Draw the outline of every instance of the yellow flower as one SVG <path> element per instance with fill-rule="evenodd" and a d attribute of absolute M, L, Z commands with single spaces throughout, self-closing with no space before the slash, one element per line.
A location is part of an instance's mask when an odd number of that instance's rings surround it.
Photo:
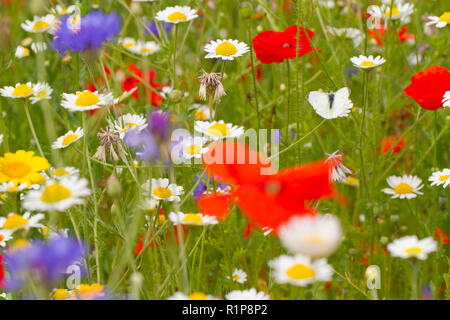
<path fill-rule="evenodd" d="M 104 296 L 104 292 L 103 291 L 104 287 L 105 286 L 98 283 L 95 283 L 90 285 L 88 284 L 80 284 L 77 288 L 74 293 L 77 297 L 77 299 L 84 300 L 92 300 Z"/>
<path fill-rule="evenodd" d="M 4 157 L 0 157 L 0 183 L 11 181 L 17 184 L 27 183 L 30 185 L 45 182 L 45 177 L 38 172 L 50 168 L 50 165 L 46 158 L 34 156 L 34 151 L 29 151 L 19 150 L 14 153 L 6 153 Z"/>

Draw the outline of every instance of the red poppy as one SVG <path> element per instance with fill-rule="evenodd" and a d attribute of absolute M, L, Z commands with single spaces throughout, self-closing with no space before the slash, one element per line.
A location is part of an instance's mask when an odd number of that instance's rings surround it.
<path fill-rule="evenodd" d="M 262 78 L 262 73 L 263 73 L 262 69 L 260 65 L 259 65 L 255 67 L 256 80 L 259 82 L 261 82 Z M 248 78 L 244 75 L 241 76 L 241 81 L 245 83 L 247 79 Z M 248 64 L 247 67 L 247 69 L 251 69 L 251 64 Z"/>
<path fill-rule="evenodd" d="M 405 94 L 412 98 L 423 108 L 429 110 L 435 110 L 443 107 L 442 99 L 445 93 L 450 90 L 450 71 L 443 67 L 439 66 L 433 66 L 422 72 L 418 72 L 411 77 L 411 83 L 408 87 L 404 89 Z"/>
<path fill-rule="evenodd" d="M 322 161 L 301 166 L 285 169 L 275 174 L 272 170 L 270 161 L 266 159 L 243 143 L 226 141 L 228 142 L 216 142 L 210 145 L 210 150 L 203 156 L 203 163 L 208 174 L 221 182 L 224 182 L 235 185 L 231 192 L 232 196 L 242 211 L 260 228 L 266 227 L 276 230 L 278 226 L 294 215 L 315 214 L 314 210 L 307 203 L 312 200 L 317 200 L 323 197 L 335 195 L 334 190 L 330 181 L 330 166 Z M 214 197 L 212 196 L 208 199 L 210 207 L 214 207 Z M 217 203 L 224 200 L 218 198 Z"/>
<path fill-rule="evenodd" d="M 441 241 L 445 244 L 446 244 L 450 243 L 450 241 L 446 234 L 445 234 L 444 230 L 437 228 L 436 227 L 435 233 L 435 237 L 438 242 L 442 242 Z"/>
<path fill-rule="evenodd" d="M 297 36 L 298 30 L 297 25 L 289 26 L 284 32 L 270 31 L 264 31 L 258 34 L 252 41 L 256 56 L 259 61 L 267 64 L 276 62 L 279 63 L 287 59 L 291 59 L 296 58 Z M 298 57 L 300 57 L 314 50 L 313 49 L 308 39 L 313 39 L 314 34 L 311 30 L 307 29 L 305 34 L 304 28 L 300 26 L 300 37 L 298 53 Z"/>
<path fill-rule="evenodd" d="M 372 36 L 376 41 L 379 46 L 384 46 L 383 40 L 385 39 L 386 33 L 387 28 L 386 27 L 385 29 L 383 25 L 375 25 L 373 29 L 369 29 L 367 30 L 368 34 Z M 415 38 L 414 34 L 407 34 L 408 29 L 405 27 L 401 27 L 399 34 L 395 33 L 391 36 L 396 37 L 401 41 L 399 42 L 404 42 L 409 39 L 414 40 Z"/>
<path fill-rule="evenodd" d="M 396 136 L 389 136 L 384 138 L 383 138 L 381 142 L 381 149 L 382 153 L 389 153 L 392 149 L 392 153 L 395 154 L 401 151 L 401 150 L 404 146 L 406 139 L 406 137 L 400 140 L 400 137 Z"/>
<path fill-rule="evenodd" d="M 134 253 L 136 256 L 140 254 L 144 247 L 144 236 L 140 236 L 137 244 L 134 250 Z M 175 235 L 176 239 L 176 243 L 179 244 L 180 240 L 178 236 L 178 231 L 177 226 L 173 226 L 173 231 Z M 170 229 L 168 229 L 166 235 L 167 238 L 170 243 L 171 241 L 171 233 Z M 153 247 L 158 244 L 157 243 L 156 241 L 152 241 L 148 246 L 147 248 Z M 184 236 L 186 237 L 188 232 L 188 229 L 185 225 L 183 228 L 184 232 Z"/>
<path fill-rule="evenodd" d="M 0 253 L 0 288 L 4 288 L 5 287 L 4 280 L 4 270 L 3 261 L 3 257 Z"/>

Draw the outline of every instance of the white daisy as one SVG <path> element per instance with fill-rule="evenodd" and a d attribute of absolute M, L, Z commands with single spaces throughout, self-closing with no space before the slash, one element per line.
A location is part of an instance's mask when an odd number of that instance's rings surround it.
<path fill-rule="evenodd" d="M 79 174 L 79 169 L 78 169 L 74 167 L 65 167 L 57 168 L 51 167 L 49 170 L 51 174 L 55 179 L 59 179 L 70 176 L 78 176 Z"/>
<path fill-rule="evenodd" d="M 244 284 L 247 280 L 247 275 L 244 270 L 239 269 L 235 269 L 232 275 L 233 276 L 227 276 L 227 278 L 242 284 L 243 282 Z"/>
<path fill-rule="evenodd" d="M 450 107 L 450 91 L 447 91 L 444 95 L 442 102 L 443 103 L 443 107 Z"/>
<path fill-rule="evenodd" d="M 122 45 L 125 49 L 129 51 L 134 52 L 135 48 L 136 47 L 138 42 L 133 38 L 129 37 L 124 37 L 126 38 L 120 38 L 118 41 L 118 43 Z"/>
<path fill-rule="evenodd" d="M 15 87 L 8 86 L 4 86 L 6 87 L 0 89 L 0 93 L 3 97 L 16 98 L 26 98 L 33 94 L 34 90 L 33 89 L 33 85 L 30 81 L 25 84 L 17 83 Z"/>
<path fill-rule="evenodd" d="M 13 237 L 12 238 L 13 231 L 4 229 L 0 230 L 0 247 L 5 247 L 7 241 L 11 240 Z"/>
<path fill-rule="evenodd" d="M 166 7 L 164 10 L 157 12 L 156 17 L 157 20 L 175 24 L 192 20 L 198 17 L 197 10 L 191 8 L 187 6 L 176 6 L 172 7 Z"/>
<path fill-rule="evenodd" d="M 202 293 L 203 292 L 194 292 L 189 295 L 184 294 L 180 292 L 176 292 L 174 295 L 170 296 L 167 300 L 218 300 L 216 297 Z"/>
<path fill-rule="evenodd" d="M 234 60 L 235 57 L 241 56 L 249 51 L 248 45 L 243 42 L 239 42 L 238 40 L 234 40 L 230 39 L 226 40 L 221 40 L 219 39 L 215 41 L 212 41 L 208 44 L 205 45 L 204 50 L 208 53 L 205 58 L 220 58 L 223 60 Z"/>
<path fill-rule="evenodd" d="M 274 269 L 273 274 L 276 282 L 280 284 L 289 283 L 298 286 L 305 286 L 318 281 L 327 281 L 331 280 L 334 271 L 330 265 L 328 265 L 326 259 L 319 259 L 312 261 L 310 257 L 299 254 L 294 256 L 282 255 L 273 260 L 269 261 L 269 266 Z"/>
<path fill-rule="evenodd" d="M 349 177 L 345 177 L 347 178 L 341 182 L 345 184 L 347 185 L 354 186 L 359 186 L 360 184 L 358 179 L 354 177 L 351 176 L 347 176 Z"/>
<path fill-rule="evenodd" d="M 73 14 L 76 10 L 78 8 L 74 5 L 71 5 L 66 8 L 61 7 L 63 6 L 57 5 L 55 5 L 57 6 L 50 11 L 54 14 L 61 15 L 69 15 Z"/>
<path fill-rule="evenodd" d="M 367 13 L 375 18 L 388 20 L 390 18 L 393 20 L 399 20 L 403 23 L 407 23 L 411 21 L 410 16 L 414 10 L 414 5 L 409 3 L 402 3 L 402 1 L 395 1 L 394 5 L 391 10 L 390 5 L 384 4 L 381 6 L 374 5 L 370 5 L 367 9 Z"/>
<path fill-rule="evenodd" d="M 144 41 L 138 41 L 138 43 L 134 46 L 128 49 L 132 52 L 143 56 L 147 56 L 151 55 L 155 53 L 161 49 L 161 46 L 157 43 L 153 41 L 148 41 L 142 42 Z"/>
<path fill-rule="evenodd" d="M 189 137 L 185 138 L 180 142 L 182 145 L 181 149 L 182 153 L 182 158 L 185 159 L 190 159 L 194 158 L 199 159 L 210 149 L 208 147 L 204 147 L 208 140 L 202 137 L 196 136 L 192 137 Z"/>
<path fill-rule="evenodd" d="M 135 87 L 128 91 L 124 91 L 119 97 L 115 98 L 113 102 L 114 104 L 118 104 L 122 102 L 134 93 L 134 92 L 139 88 Z"/>
<path fill-rule="evenodd" d="M 358 57 L 355 56 L 350 59 L 354 66 L 360 68 L 364 69 L 368 69 L 376 67 L 381 65 L 386 62 L 386 60 L 378 55 L 375 59 L 371 54 L 369 57 L 363 56 L 365 55 L 361 55 Z"/>
<path fill-rule="evenodd" d="M 75 132 L 71 130 L 69 131 L 64 135 L 58 138 L 52 145 L 52 149 L 59 149 L 68 147 L 71 144 L 75 142 L 81 138 L 84 134 L 84 130 L 80 127 L 78 127 L 75 131 Z"/>
<path fill-rule="evenodd" d="M 234 290 L 225 295 L 226 300 L 270 300 L 270 296 L 265 293 L 262 291 L 258 291 L 254 288 L 250 288 L 252 289 L 244 290 Z"/>
<path fill-rule="evenodd" d="M 169 184 L 169 180 L 166 178 L 159 178 L 157 179 L 152 179 L 151 184 L 151 191 L 149 194 L 150 186 L 150 181 L 148 180 L 141 186 L 144 191 L 144 195 L 148 195 L 157 200 L 166 200 L 171 202 L 174 201 L 179 202 L 181 197 L 178 197 L 184 193 L 183 187 L 175 184 Z"/>
<path fill-rule="evenodd" d="M 235 126 L 230 123 L 225 124 L 223 120 L 218 121 L 211 121 L 213 122 L 205 121 L 195 121 L 194 126 L 194 130 L 201 134 L 205 135 L 212 140 L 216 140 L 228 138 L 236 138 L 244 134 L 244 127 Z"/>
<path fill-rule="evenodd" d="M 33 92 L 31 97 L 30 98 L 31 103 L 34 104 L 38 102 L 43 100 L 47 100 L 51 99 L 51 95 L 53 91 L 53 89 L 46 83 L 41 83 L 39 82 L 33 86 Z"/>
<path fill-rule="evenodd" d="M 48 14 L 48 15 L 41 17 L 36 16 L 30 21 L 31 20 L 26 20 L 25 22 L 21 24 L 21 26 L 25 31 L 34 33 L 38 33 L 45 32 L 49 31 L 52 27 L 56 23 L 57 19 L 54 15 Z"/>
<path fill-rule="evenodd" d="M 122 139 L 126 133 L 130 130 L 140 131 L 146 128 L 147 126 L 147 122 L 146 118 L 142 115 L 128 113 L 119 117 L 118 120 L 114 121 L 114 123 L 112 123 L 113 130 L 118 133 Z"/>
<path fill-rule="evenodd" d="M 419 240 L 415 234 L 411 236 L 406 236 L 395 240 L 387 245 L 387 248 L 393 257 L 397 257 L 405 259 L 412 258 L 416 258 L 420 260 L 425 260 L 428 254 L 432 252 L 437 251 L 437 242 L 430 237 Z"/>
<path fill-rule="evenodd" d="M 329 26 L 328 26 L 327 30 L 332 34 L 337 37 L 343 37 L 346 39 L 350 39 L 352 40 L 355 47 L 361 44 L 363 38 L 361 30 L 354 28 L 337 28 Z"/>
<path fill-rule="evenodd" d="M 343 154 L 339 154 L 339 149 L 331 154 L 327 153 L 325 153 L 328 157 L 325 161 L 325 162 L 330 164 L 331 168 L 331 180 L 334 181 L 344 182 L 348 174 L 352 174 L 352 171 L 343 165 L 344 156 Z"/>
<path fill-rule="evenodd" d="M 22 215 L 14 213 L 10 213 L 7 217 L 0 217 L 0 229 L 8 230 L 14 232 L 14 231 L 23 229 L 27 230 L 31 228 L 41 228 L 44 226 L 38 222 L 44 218 L 44 214 L 40 213 L 31 216 L 30 212 L 26 212 Z"/>
<path fill-rule="evenodd" d="M 23 202 L 23 207 L 29 210 L 59 211 L 63 211 L 74 205 L 83 204 L 84 202 L 83 197 L 89 196 L 91 192 L 89 188 L 87 179 L 72 176 L 68 176 L 57 180 L 50 180 L 39 190 L 27 192 Z"/>
<path fill-rule="evenodd" d="M 199 104 L 195 104 L 190 108 L 193 109 L 195 120 L 210 120 L 214 118 L 214 110 L 212 110 L 212 117 L 211 119 L 210 111 L 209 107 L 205 105 Z"/>
<path fill-rule="evenodd" d="M 15 192 L 21 192 L 24 190 L 28 189 L 32 189 L 36 190 L 39 189 L 40 185 L 38 184 L 28 185 L 28 183 L 26 183 L 18 184 L 12 181 L 8 181 L 1 184 L 0 185 L 0 192 L 4 193 Z"/>
<path fill-rule="evenodd" d="M 34 53 L 41 52 L 47 50 L 47 44 L 44 42 L 33 42 L 31 45 L 31 49 L 32 49 Z"/>
<path fill-rule="evenodd" d="M 450 24 L 450 11 L 446 12 L 445 12 L 440 16 L 429 16 L 428 18 L 430 21 L 426 23 L 427 26 L 431 25 L 435 25 L 438 28 L 443 28 Z"/>
<path fill-rule="evenodd" d="M 29 49 L 24 47 L 20 45 L 16 48 L 15 55 L 15 57 L 19 58 L 19 59 L 30 56 L 30 51 Z"/>
<path fill-rule="evenodd" d="M 93 92 L 86 90 L 74 94 L 69 94 L 63 93 L 62 95 L 63 99 L 61 103 L 62 107 L 71 111 L 87 111 L 101 108 L 101 107 L 112 104 L 113 100 L 113 97 L 111 93 L 105 94 L 101 94 L 97 91 Z"/>
<path fill-rule="evenodd" d="M 172 221 L 174 225 L 180 225 L 178 224 L 187 225 L 194 225 L 198 226 L 213 225 L 218 224 L 218 222 L 216 218 L 212 216 L 204 215 L 200 213 L 185 213 L 178 211 L 180 212 L 170 212 L 168 217 Z"/>
<path fill-rule="evenodd" d="M 438 186 L 443 185 L 443 188 L 447 188 L 450 184 L 450 169 L 446 168 L 441 171 L 438 171 L 431 174 L 433 175 L 429 177 L 428 181 L 432 182 L 431 185 L 432 186 L 436 185 Z"/>
<path fill-rule="evenodd" d="M 396 176 L 392 176 L 387 179 L 387 182 L 391 188 L 382 189 L 382 193 L 383 192 L 387 194 L 392 195 L 392 198 L 406 199 L 410 199 L 414 198 L 418 195 L 422 195 L 423 193 L 419 191 L 423 186 L 421 179 L 416 176 L 408 175 L 404 174 L 402 177 Z"/>
<path fill-rule="evenodd" d="M 313 216 L 306 215 L 302 216 L 294 216 L 288 221 L 280 226 L 278 230 L 278 235 L 283 246 L 292 253 L 301 253 L 315 258 L 322 257 L 327 257 L 336 251 L 340 244 L 343 236 L 341 227 L 338 217 L 331 215 L 321 215 Z"/>

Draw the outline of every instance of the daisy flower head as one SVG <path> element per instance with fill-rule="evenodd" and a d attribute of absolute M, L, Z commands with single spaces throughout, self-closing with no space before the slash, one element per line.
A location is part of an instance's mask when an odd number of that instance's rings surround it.
<path fill-rule="evenodd" d="M 446 12 L 445 12 L 440 16 L 429 16 L 428 18 L 430 21 L 426 23 L 427 26 L 431 25 L 435 25 L 438 28 L 443 28 L 450 24 L 450 11 Z"/>
<path fill-rule="evenodd" d="M 355 47 L 361 44 L 363 37 L 362 38 L 362 33 L 359 29 L 353 28 L 337 28 L 329 26 L 328 25 L 327 31 L 336 37 L 342 37 L 346 39 L 351 39 L 353 42 Z"/>
<path fill-rule="evenodd" d="M 1 229 L 0 232 L 0 247 L 4 247 L 6 246 L 6 242 L 12 239 L 13 237 L 12 238 L 13 231 L 5 229 Z"/>
<path fill-rule="evenodd" d="M 60 149 L 65 148 L 67 147 L 81 138 L 84 134 L 84 130 L 80 127 L 78 127 L 75 131 L 75 132 L 71 130 L 69 131 L 64 135 L 58 138 L 52 145 L 52 149 Z"/>
<path fill-rule="evenodd" d="M 122 45 L 122 47 L 129 51 L 134 52 L 135 49 L 138 43 L 136 40 L 136 39 L 129 37 L 124 37 L 126 38 L 122 38 L 118 39 L 118 43 Z"/>
<path fill-rule="evenodd" d="M 138 41 L 138 43 L 133 47 L 129 48 L 130 51 L 137 54 L 145 57 L 151 55 L 155 53 L 161 49 L 161 46 L 157 43 L 153 41 Z"/>
<path fill-rule="evenodd" d="M 390 188 L 385 188 L 381 191 L 387 194 L 392 195 L 392 198 L 406 199 L 410 199 L 414 198 L 418 195 L 422 195 L 423 193 L 419 191 L 423 186 L 422 181 L 418 176 L 406 175 L 400 176 L 392 176 L 387 179 L 387 182 Z"/>
<path fill-rule="evenodd" d="M 30 212 L 26 212 L 22 215 L 15 213 L 11 213 L 6 217 L 0 217 L 0 229 L 8 230 L 12 232 L 23 229 L 28 230 L 31 228 L 41 228 L 45 226 L 38 222 L 44 218 L 44 214 L 40 213 L 31 216 Z"/>
<path fill-rule="evenodd" d="M 112 126 L 117 133 L 121 136 L 119 137 L 123 139 L 126 133 L 130 130 L 140 131 L 146 128 L 147 126 L 147 121 L 145 117 L 141 115 L 128 113 L 119 117 L 112 125 Z"/>
<path fill-rule="evenodd" d="M 328 265 L 326 259 L 319 259 L 312 261 L 310 257 L 299 254 L 294 255 L 296 256 L 281 255 L 268 263 L 273 270 L 273 275 L 277 283 L 282 284 L 287 283 L 302 287 L 318 281 L 327 281 L 331 280 L 333 273 L 332 266 Z"/>
<path fill-rule="evenodd" d="M 243 270 L 239 269 L 235 269 L 231 277 L 229 276 L 227 276 L 227 278 L 242 284 L 243 282 L 244 284 L 247 280 L 247 275 Z"/>
<path fill-rule="evenodd" d="M 234 290 L 230 292 L 225 296 L 226 300 L 270 300 L 270 296 L 266 294 L 266 293 L 262 291 L 258 291 L 254 288 L 250 288 L 252 289 L 244 290 Z"/>
<path fill-rule="evenodd" d="M 231 123 L 226 123 L 222 120 L 217 121 L 195 121 L 194 126 L 194 130 L 199 133 L 204 135 L 212 140 L 218 140 L 228 138 L 236 138 L 244 134 L 244 128 L 242 127 L 236 126 Z"/>
<path fill-rule="evenodd" d="M 70 176 L 55 180 L 49 180 L 42 188 L 28 192 L 25 196 L 22 206 L 28 210 L 38 211 L 36 210 L 51 211 L 63 211 L 75 205 L 83 204 L 85 200 L 82 198 L 88 196 L 92 193 L 89 188 L 87 179 L 81 178 L 74 176 Z"/>
<path fill-rule="evenodd" d="M 30 82 L 24 83 L 26 84 L 17 83 L 15 87 L 7 86 L 3 87 L 5 88 L 0 88 L 0 93 L 3 97 L 7 97 L 16 99 L 19 98 L 26 98 L 32 95 L 34 91 L 33 88 L 33 84 Z"/>
<path fill-rule="evenodd" d="M 278 230 L 278 235 L 283 246 L 291 252 L 296 254 L 298 253 L 307 255 L 313 258 L 326 257 L 330 255 L 336 251 L 340 244 L 343 236 L 341 225 L 338 218 L 332 215 L 318 215 L 314 216 L 306 215 L 301 216 L 294 216 L 287 222 L 281 225 Z"/>
<path fill-rule="evenodd" d="M 15 57 L 21 59 L 25 57 L 31 56 L 30 55 L 30 50 L 27 48 L 24 47 L 20 45 L 16 48 L 15 55 Z"/>
<path fill-rule="evenodd" d="M 249 51 L 248 45 L 243 42 L 239 42 L 238 40 L 234 40 L 230 39 L 226 40 L 221 40 L 219 39 L 215 41 L 212 41 L 208 44 L 205 45 L 204 50 L 208 53 L 205 58 L 219 58 L 223 60 L 234 60 L 234 58 L 241 56 Z"/>
<path fill-rule="evenodd" d="M 8 193 L 21 192 L 28 189 L 34 189 L 36 190 L 40 188 L 40 184 L 34 184 L 30 185 L 27 183 L 23 183 L 19 184 L 12 182 L 14 181 L 9 181 L 0 184 L 0 192 L 4 193 Z"/>
<path fill-rule="evenodd" d="M 450 107 L 450 91 L 447 91 L 444 95 L 442 102 L 443 103 L 443 107 Z"/>
<path fill-rule="evenodd" d="M 329 164 L 330 164 L 331 170 L 331 180 L 333 181 L 337 181 L 341 182 L 346 180 L 347 174 L 351 174 L 353 172 L 352 171 L 343 165 L 344 155 L 339 153 L 339 149 L 331 154 L 325 153 L 329 157 L 324 161 Z"/>
<path fill-rule="evenodd" d="M 393 257 L 398 257 L 404 259 L 412 258 L 416 258 L 420 260 L 425 260 L 428 254 L 437 250 L 437 243 L 432 237 L 428 237 L 421 240 L 420 241 L 416 235 L 406 236 L 395 240 L 387 245 L 387 248 Z"/>
<path fill-rule="evenodd" d="M 177 24 L 181 22 L 185 22 L 190 21 L 198 17 L 197 10 L 191 8 L 187 6 L 176 6 L 172 7 L 166 7 L 164 10 L 157 12 L 156 17 L 157 20 L 166 22 L 168 23 Z"/>
<path fill-rule="evenodd" d="M 204 215 L 200 213 L 184 213 L 179 211 L 177 212 L 170 212 L 169 214 L 169 218 L 173 223 L 175 225 L 180 225 L 178 224 L 187 225 L 204 226 L 209 225 L 213 225 L 218 224 L 218 222 L 216 218 L 212 216 Z"/>
<path fill-rule="evenodd" d="M 45 177 L 41 172 L 42 170 L 46 170 L 51 167 L 46 158 L 34 156 L 34 151 L 29 151 L 19 150 L 14 153 L 7 152 L 3 157 L 0 157 L 0 183 L 11 181 L 17 184 L 26 183 L 30 185 L 45 182 Z"/>
<path fill-rule="evenodd" d="M 211 295 L 208 295 L 202 292 L 194 292 L 188 295 L 185 294 L 181 292 L 177 292 L 173 295 L 171 296 L 166 300 L 218 300 L 217 298 Z"/>
<path fill-rule="evenodd" d="M 396 0 L 392 9 L 389 4 L 384 4 L 380 6 L 374 5 L 370 5 L 367 9 L 367 13 L 376 18 L 381 19 L 386 19 L 399 20 L 403 23 L 409 23 L 411 19 L 410 20 L 410 16 L 414 10 L 414 5 L 409 3 L 404 3 L 400 0 Z"/>
<path fill-rule="evenodd" d="M 375 57 L 375 59 L 371 54 L 369 57 L 363 56 L 365 55 L 361 55 L 358 57 L 355 56 L 350 59 L 353 64 L 355 67 L 365 69 L 369 69 L 374 68 L 381 65 L 386 62 L 386 60 L 380 56 Z"/>
<path fill-rule="evenodd" d="M 62 95 L 63 99 L 61 103 L 62 107 L 72 112 L 77 111 L 87 111 L 101 108 L 101 107 L 109 105 L 113 103 L 113 97 L 111 93 L 103 94 L 98 93 L 98 91 L 92 92 L 88 90 L 84 90 L 75 94 L 69 94 L 63 93 Z"/>
<path fill-rule="evenodd" d="M 438 186 L 442 185 L 444 189 L 448 187 L 450 184 L 450 169 L 446 168 L 441 171 L 433 172 L 431 177 L 427 180 L 431 182 L 431 186 L 435 186 L 434 185 Z"/>
<path fill-rule="evenodd" d="M 25 22 L 21 24 L 21 26 L 25 31 L 33 33 L 40 33 L 49 31 L 55 24 L 57 20 L 57 19 L 54 15 L 50 14 L 47 15 L 42 17 L 35 16 L 32 20 L 26 20 Z"/>
<path fill-rule="evenodd" d="M 183 139 L 180 143 L 181 143 L 182 151 L 182 158 L 186 160 L 194 158 L 199 159 L 201 159 L 203 154 L 204 154 L 209 150 L 208 147 L 203 146 L 209 141 L 206 138 L 197 136 L 193 136 L 195 137 L 188 137 Z"/>
<path fill-rule="evenodd" d="M 151 184 L 151 190 L 150 195 L 153 199 L 160 200 L 166 200 L 171 202 L 174 201 L 179 202 L 180 198 L 179 196 L 183 194 L 184 190 L 182 186 L 179 186 L 175 184 L 169 184 L 169 179 L 165 178 L 159 178 L 157 179 L 152 179 Z M 141 186 L 145 194 L 148 194 L 148 190 L 150 189 L 150 181 L 148 180 Z"/>
<path fill-rule="evenodd" d="M 56 179 L 60 179 L 71 176 L 78 176 L 79 174 L 79 169 L 78 169 L 74 167 L 65 167 L 55 168 L 51 167 L 49 170 L 52 176 Z"/>
<path fill-rule="evenodd" d="M 118 104 L 122 102 L 129 97 L 139 88 L 135 87 L 134 87 L 129 90 L 124 91 L 121 95 L 114 99 L 113 103 L 116 104 Z"/>
<path fill-rule="evenodd" d="M 200 104 L 195 104 L 190 108 L 192 108 L 195 119 L 196 120 L 212 120 L 214 117 L 215 112 L 212 109 L 212 116 L 211 118 L 210 111 L 210 110 L 208 106 Z"/>
<path fill-rule="evenodd" d="M 34 104 L 38 102 L 43 100 L 47 100 L 51 99 L 51 95 L 53 91 L 49 84 L 39 82 L 33 86 L 33 92 L 29 99 L 30 99 L 31 103 Z"/>
<path fill-rule="evenodd" d="M 74 14 L 77 8 L 75 5 L 71 5 L 65 8 L 59 5 L 55 5 L 57 6 L 51 10 L 52 13 L 58 15 L 69 15 Z"/>

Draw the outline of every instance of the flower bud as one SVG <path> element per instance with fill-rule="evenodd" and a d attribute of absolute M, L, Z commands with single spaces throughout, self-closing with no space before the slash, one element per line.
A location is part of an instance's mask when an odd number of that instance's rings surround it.
<path fill-rule="evenodd" d="M 120 195 L 122 190 L 121 191 L 121 186 L 119 181 L 115 175 L 111 175 L 107 180 L 106 190 L 108 195 L 111 197 L 116 197 Z"/>
<path fill-rule="evenodd" d="M 240 16 L 244 19 L 246 19 L 250 18 L 252 13 L 252 9 L 249 3 L 247 2 L 245 2 L 241 5 L 240 10 Z"/>
<path fill-rule="evenodd" d="M 169 97 L 173 102 L 177 102 L 176 103 L 181 101 L 183 97 L 183 93 L 179 90 L 175 89 L 169 93 Z"/>

